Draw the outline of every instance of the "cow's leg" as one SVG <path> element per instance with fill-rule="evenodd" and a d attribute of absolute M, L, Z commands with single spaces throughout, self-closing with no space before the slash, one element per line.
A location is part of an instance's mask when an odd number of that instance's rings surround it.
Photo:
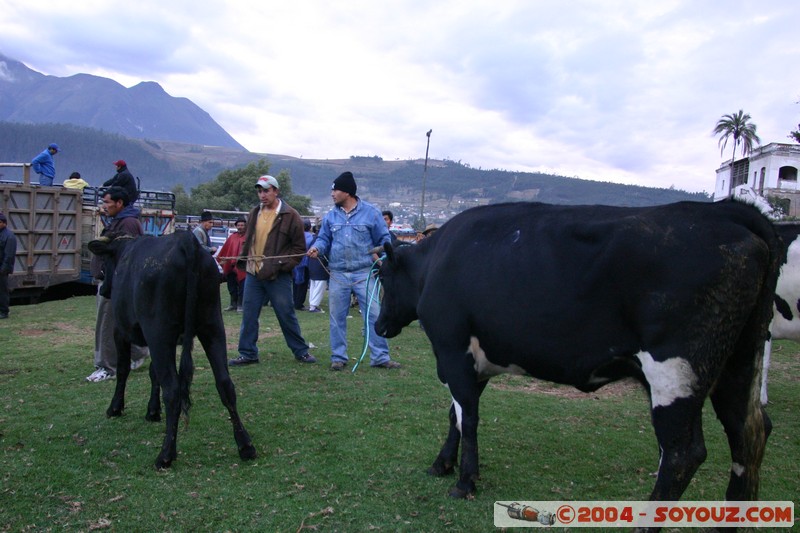
<path fill-rule="evenodd" d="M 705 460 L 707 453 L 704 441 L 702 426 L 702 411 L 703 397 L 691 397 L 674 400 L 670 405 L 657 405 L 652 408 L 652 420 L 660 450 L 660 457 L 657 480 L 650 497 L 651 500 L 678 500 L 685 490 L 696 471 Z"/>
<path fill-rule="evenodd" d="M 755 366 L 752 362 L 749 369 L 728 365 L 718 380 L 715 389 L 711 395 L 711 400 L 718 418 L 724 427 L 730 447 L 732 463 L 729 482 L 726 493 L 726 501 L 745 501 L 757 499 L 760 466 L 763 458 L 764 450 L 772 425 L 760 401 L 758 387 L 758 376 L 754 374 Z"/>
<path fill-rule="evenodd" d="M 151 384 L 151 392 L 145 417 L 146 421 L 161 421 L 161 407 L 160 388 L 158 382 L 158 378 L 156 372 L 155 367 L 152 363 L 149 368 L 149 376 Z"/>
<path fill-rule="evenodd" d="M 449 419 L 450 423 L 447 438 L 432 466 L 428 469 L 428 473 L 435 476 L 442 476 L 452 474 L 458 459 L 458 452 L 461 436 L 458 426 L 458 420 L 460 407 L 453 400 L 449 412 Z"/>
<path fill-rule="evenodd" d="M 175 362 L 176 348 L 174 344 L 174 336 L 166 341 L 162 339 L 148 339 L 151 357 L 151 373 L 155 369 L 157 383 L 161 388 L 166 416 L 166 431 L 161 450 L 154 465 L 159 469 L 168 468 L 177 456 L 177 433 L 180 414 L 181 402 L 176 365 Z"/>
<path fill-rule="evenodd" d="M 479 464 L 477 432 L 479 417 L 479 402 L 480 396 L 486 385 L 486 381 L 479 382 L 475 371 L 470 362 L 471 358 L 465 357 L 463 353 L 456 356 L 452 355 L 441 357 L 437 351 L 437 356 L 440 378 L 447 383 L 453 398 L 456 429 L 460 432 L 461 442 L 461 454 L 459 478 L 455 486 L 450 489 L 449 496 L 456 498 L 470 497 L 475 491 L 475 482 L 479 477 Z M 439 455 L 447 462 L 454 448 L 451 441 L 451 434 L 448 438 Z"/>
<path fill-rule="evenodd" d="M 760 396 L 761 405 L 766 406 L 768 403 L 768 395 L 767 391 L 768 385 L 768 373 L 771 357 L 772 338 L 771 337 L 765 342 L 764 349 L 764 354 L 762 372 L 762 376 Z"/>
<path fill-rule="evenodd" d="M 199 328 L 198 337 L 206 353 L 214 375 L 216 387 L 223 404 L 228 410 L 233 427 L 235 441 L 242 461 L 255 458 L 257 454 L 250 437 L 243 424 L 238 413 L 235 387 L 230 377 L 227 362 L 227 355 L 225 343 L 225 332 L 221 326 L 223 317 L 219 316 L 219 322 L 213 321 L 215 325 Z"/>
<path fill-rule="evenodd" d="M 450 423 L 448 433 L 445 441 L 437 457 L 430 468 L 426 471 L 431 475 L 436 476 L 444 476 L 453 473 L 455 466 L 458 461 L 458 451 L 462 436 L 460 430 L 463 414 L 461 405 L 454 399 L 449 410 L 449 419 Z M 478 396 L 480 396 L 488 383 L 488 381 L 483 381 L 478 383 Z"/>
<path fill-rule="evenodd" d="M 122 416 L 124 409 L 124 399 L 127 380 L 130 373 L 131 353 L 131 346 L 130 342 L 125 340 L 115 329 L 114 335 L 115 345 L 117 353 L 117 367 L 115 391 L 111 403 L 106 412 L 108 417 L 113 417 Z"/>

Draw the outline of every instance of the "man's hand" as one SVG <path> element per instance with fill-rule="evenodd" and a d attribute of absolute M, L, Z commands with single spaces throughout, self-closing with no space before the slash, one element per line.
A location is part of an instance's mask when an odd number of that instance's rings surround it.
<path fill-rule="evenodd" d="M 310 258 L 315 259 L 318 257 L 319 253 L 318 249 L 316 247 L 312 247 L 308 250 L 306 255 Z"/>

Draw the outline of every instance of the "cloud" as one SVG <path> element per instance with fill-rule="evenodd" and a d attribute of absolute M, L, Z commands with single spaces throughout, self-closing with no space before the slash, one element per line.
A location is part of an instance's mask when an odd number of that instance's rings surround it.
<path fill-rule="evenodd" d="M 430 157 L 459 160 L 475 167 L 554 171 L 564 175 L 697 191 L 714 189 L 715 170 L 730 154 L 720 155 L 711 131 L 719 116 L 742 109 L 750 113 L 764 142 L 783 142 L 800 119 L 800 70 L 793 68 L 800 51 L 794 28 L 800 9 L 794 0 L 782 0 L 758 5 L 740 0 L 725 4 L 673 0 L 654 3 L 624 0 L 570 2 L 569 9 L 558 3 L 520 0 L 369 1 L 352 0 L 343 6 L 315 0 L 291 3 L 253 2 L 130 2 L 91 0 L 74 5 L 0 0 L 2 52 L 45 74 L 66 76 L 81 72 L 110 77 L 129 87 L 141 81 L 158 81 L 171 95 L 191 98 L 249 150 L 314 158 L 379 155 L 387 159 L 424 157 L 427 130 L 433 128 Z"/>

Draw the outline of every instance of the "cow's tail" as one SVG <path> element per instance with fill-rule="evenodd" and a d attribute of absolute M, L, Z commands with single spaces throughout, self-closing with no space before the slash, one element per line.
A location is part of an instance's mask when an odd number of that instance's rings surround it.
<path fill-rule="evenodd" d="M 205 253 L 197 244 L 191 233 L 186 233 L 188 238 L 184 239 L 185 246 L 184 251 L 187 262 L 186 275 L 186 294 L 184 314 L 184 329 L 182 345 L 182 351 L 179 369 L 179 389 L 181 409 L 188 425 L 191 403 L 190 390 L 194 371 L 192 353 L 194 338 L 196 334 L 195 327 L 199 286 L 199 270 L 201 261 L 197 254 L 198 250 Z"/>

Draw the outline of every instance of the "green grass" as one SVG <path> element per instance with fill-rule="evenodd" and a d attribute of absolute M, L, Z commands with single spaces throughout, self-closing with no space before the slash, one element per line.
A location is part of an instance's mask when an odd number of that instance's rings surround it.
<path fill-rule="evenodd" d="M 424 473 L 437 454 L 446 432 L 449 394 L 436 378 L 434 361 L 427 339 L 415 323 L 390 342 L 393 357 L 404 365 L 399 371 L 376 370 L 363 363 L 356 373 L 328 371 L 328 314 L 298 313 L 305 337 L 316 345 L 320 365 L 302 365 L 294 361 L 283 340 L 271 309 L 265 307 L 261 322 L 261 364 L 231 370 L 239 398 L 239 410 L 259 452 L 258 460 L 243 463 L 239 460 L 227 415 L 217 396 L 210 370 L 198 344 L 191 419 L 188 429 L 181 425 L 178 441 L 179 457 L 168 472 L 152 468 L 163 438 L 164 424 L 144 422 L 149 383 L 145 370 L 134 371 L 129 382 L 125 416 L 114 420 L 104 417 L 115 382 L 87 383 L 83 378 L 92 371 L 94 297 L 78 297 L 67 300 L 12 308 L 12 318 L 0 324 L 0 531 L 54 530 L 173 531 L 322 531 L 492 531 L 494 500 L 644 500 L 653 488 L 658 452 L 643 392 L 628 386 L 588 395 L 573 394 L 570 388 L 531 385 L 531 380 L 518 377 L 499 377 L 482 396 L 480 433 L 481 473 L 477 495 L 473 501 L 455 501 L 445 496 L 455 477 L 433 478 Z M 797 500 L 800 493 L 799 345 L 783 341 L 775 354 L 769 412 L 775 425 L 762 470 L 761 500 Z M 688 500 L 722 500 L 731 462 L 722 429 L 707 405 L 704 425 L 709 455 L 684 496 Z M 240 314 L 224 313 L 230 354 L 235 354 Z M 361 354 L 360 315 L 356 312 L 350 327 L 351 359 Z"/>

